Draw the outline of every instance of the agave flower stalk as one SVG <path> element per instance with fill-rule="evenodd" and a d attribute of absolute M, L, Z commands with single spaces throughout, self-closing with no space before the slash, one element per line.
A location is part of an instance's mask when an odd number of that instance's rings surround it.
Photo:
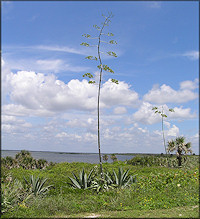
<path fill-rule="evenodd" d="M 110 36 L 114 36 L 114 34 L 112 33 L 104 33 L 103 31 L 106 25 L 107 27 L 111 21 L 112 20 L 110 20 L 113 16 L 111 12 L 107 17 L 103 15 L 102 15 L 105 19 L 101 27 L 97 26 L 98 25 L 93 25 L 93 27 L 99 31 L 99 35 L 96 37 L 91 37 L 91 35 L 87 34 L 83 34 L 82 36 L 87 38 L 90 39 L 97 39 L 97 45 L 89 45 L 91 44 L 84 42 L 80 44 L 87 47 L 97 47 L 97 51 L 98 57 L 88 56 L 85 58 L 91 60 L 99 61 L 99 65 L 96 67 L 100 70 L 99 75 L 98 89 L 97 108 L 97 127 L 98 145 L 99 161 L 101 174 L 101 178 L 103 178 L 103 172 L 102 161 L 101 152 L 100 133 L 100 96 L 102 77 L 103 71 L 108 71 L 106 72 L 114 73 L 114 71 L 108 66 L 102 63 L 102 59 L 101 54 L 103 53 L 110 56 L 117 57 L 116 53 L 111 51 L 106 52 L 100 51 L 101 43 L 113 44 L 117 44 L 117 42 L 113 40 L 107 41 L 109 42 L 104 41 L 101 39 L 103 35 Z M 89 82 L 91 84 L 97 83 L 91 79 L 94 77 L 93 74 L 89 73 L 87 73 L 83 75 L 83 77 L 87 77 L 90 79 Z M 111 79 L 111 82 L 118 84 L 118 80 L 114 79 Z"/>

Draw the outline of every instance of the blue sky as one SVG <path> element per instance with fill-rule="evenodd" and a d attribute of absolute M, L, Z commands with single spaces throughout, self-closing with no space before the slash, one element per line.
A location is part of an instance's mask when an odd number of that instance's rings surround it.
<path fill-rule="evenodd" d="M 159 153 L 164 152 L 161 129 L 161 118 L 151 110 L 153 106 L 163 107 L 168 116 L 165 122 L 165 134 L 168 141 L 178 136 L 185 136 L 187 141 L 191 141 L 194 153 L 198 153 L 198 128 L 199 50 L 199 21 L 198 2 L 160 2 L 148 1 L 140 2 L 136 1 L 78 2 L 47 2 L 43 1 L 33 2 L 29 1 L 15 2 L 2 2 L 2 149 L 21 149 L 47 151 L 85 152 L 97 152 L 97 114 L 96 110 L 97 90 L 97 85 L 91 85 L 81 76 L 87 72 L 93 73 L 98 79 L 98 70 L 95 61 L 86 60 L 85 57 L 89 55 L 96 55 L 97 51 L 96 47 L 88 48 L 79 45 L 83 42 L 89 42 L 96 44 L 95 40 L 88 40 L 81 35 L 85 33 L 97 37 L 98 31 L 93 27 L 94 23 L 100 26 L 104 19 L 101 15 L 110 12 L 114 14 L 110 24 L 104 31 L 115 34 L 111 38 L 117 41 L 117 45 L 102 46 L 102 50 L 117 52 L 118 58 L 103 56 L 103 62 L 115 71 L 114 75 L 105 72 L 103 76 L 101 98 L 101 132 L 102 152 Z M 111 77 L 120 81 L 118 85 L 111 83 Z M 168 108 L 175 108 L 175 113 L 169 113 Z"/>

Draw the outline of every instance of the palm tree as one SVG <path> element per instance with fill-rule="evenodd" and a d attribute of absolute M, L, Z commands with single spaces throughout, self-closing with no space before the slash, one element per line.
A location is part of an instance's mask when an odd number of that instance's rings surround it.
<path fill-rule="evenodd" d="M 176 151 L 178 162 L 178 166 L 181 166 L 182 162 L 182 155 L 190 153 L 192 153 L 191 146 L 191 142 L 185 143 L 185 138 L 183 137 L 178 137 L 174 140 L 168 141 L 168 152 Z"/>
<path fill-rule="evenodd" d="M 115 154 L 113 154 L 109 157 L 114 161 L 112 162 L 117 161 L 117 158 Z"/>
<path fill-rule="evenodd" d="M 8 157 L 2 158 L 1 159 L 2 164 L 6 166 L 6 167 L 10 169 L 14 167 L 16 162 L 14 158 L 10 156 L 6 156 Z"/>
<path fill-rule="evenodd" d="M 22 150 L 22 151 L 18 153 L 15 156 L 16 161 L 17 159 L 17 163 L 25 169 L 31 169 L 35 168 L 36 164 L 36 160 L 32 157 L 30 152 L 25 150 Z"/>
<path fill-rule="evenodd" d="M 37 159 L 36 166 L 37 168 L 42 169 L 46 167 L 48 163 L 47 160 L 43 159 L 39 159 L 38 161 Z"/>
<path fill-rule="evenodd" d="M 103 155 L 103 159 L 106 163 L 108 160 L 108 155 L 106 154 Z"/>
<path fill-rule="evenodd" d="M 30 152 L 25 150 L 21 150 L 20 152 L 15 155 L 15 159 L 18 159 L 26 157 L 30 157 L 31 155 L 31 153 Z"/>

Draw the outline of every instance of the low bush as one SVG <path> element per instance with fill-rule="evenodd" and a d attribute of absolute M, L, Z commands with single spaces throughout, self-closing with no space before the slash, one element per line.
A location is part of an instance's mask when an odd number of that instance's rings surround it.
<path fill-rule="evenodd" d="M 176 156 L 177 155 L 169 155 L 168 157 L 163 155 L 162 156 L 156 155 L 153 156 L 151 155 L 147 156 L 136 156 L 132 158 L 133 159 L 127 161 L 127 163 L 136 166 L 146 166 L 148 167 L 153 166 L 157 166 L 168 167 L 168 160 L 169 162 L 169 167 L 179 167 L 178 164 L 178 160 Z M 184 157 L 183 155 L 182 167 L 189 168 L 193 167 L 197 165 L 199 161 L 198 158 L 198 156 L 190 155 L 185 155 Z"/>
<path fill-rule="evenodd" d="M 40 160 L 35 159 L 32 157 L 30 152 L 25 150 L 22 150 L 22 151 L 16 154 L 15 157 L 15 158 L 8 156 L 4 158 L 1 158 L 1 162 L 2 166 L 3 166 L 8 169 L 16 168 L 20 168 L 21 167 L 24 169 L 44 169 L 50 166 L 50 167 L 55 165 L 56 164 L 52 162 L 48 162 L 44 159 L 38 159 Z"/>
<path fill-rule="evenodd" d="M 43 179 L 39 177 L 35 178 L 32 174 L 30 177 L 30 181 L 25 178 L 24 177 L 25 183 L 18 179 L 13 177 L 10 173 L 8 175 L 4 177 L 4 179 L 1 184 L 1 213 L 5 213 L 14 209 L 18 206 L 20 206 L 24 208 L 26 208 L 26 202 L 34 196 L 44 196 L 49 190 L 49 189 L 53 187 L 52 185 L 45 186 L 47 179 L 41 180 Z"/>
<path fill-rule="evenodd" d="M 8 177 L 7 178 L 7 182 L 2 183 L 1 186 L 1 212 L 4 213 L 15 208 L 16 206 L 21 204 L 22 206 L 22 202 L 24 205 L 24 200 L 26 200 L 27 199 L 29 195 L 24 188 L 22 184 L 19 180 L 15 179 L 13 180 L 11 176 L 10 176 Z"/>

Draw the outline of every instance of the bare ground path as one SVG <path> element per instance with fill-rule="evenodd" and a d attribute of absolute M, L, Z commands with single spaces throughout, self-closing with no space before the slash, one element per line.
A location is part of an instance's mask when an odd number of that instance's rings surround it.
<path fill-rule="evenodd" d="M 60 217 L 61 218 L 199 218 L 199 205 L 195 205 L 197 206 L 190 206 L 178 207 L 169 209 L 165 209 L 145 210 L 137 210 L 117 211 L 105 211 L 93 213 L 81 213 L 73 215 L 65 216 L 54 216 L 54 218 Z"/>

